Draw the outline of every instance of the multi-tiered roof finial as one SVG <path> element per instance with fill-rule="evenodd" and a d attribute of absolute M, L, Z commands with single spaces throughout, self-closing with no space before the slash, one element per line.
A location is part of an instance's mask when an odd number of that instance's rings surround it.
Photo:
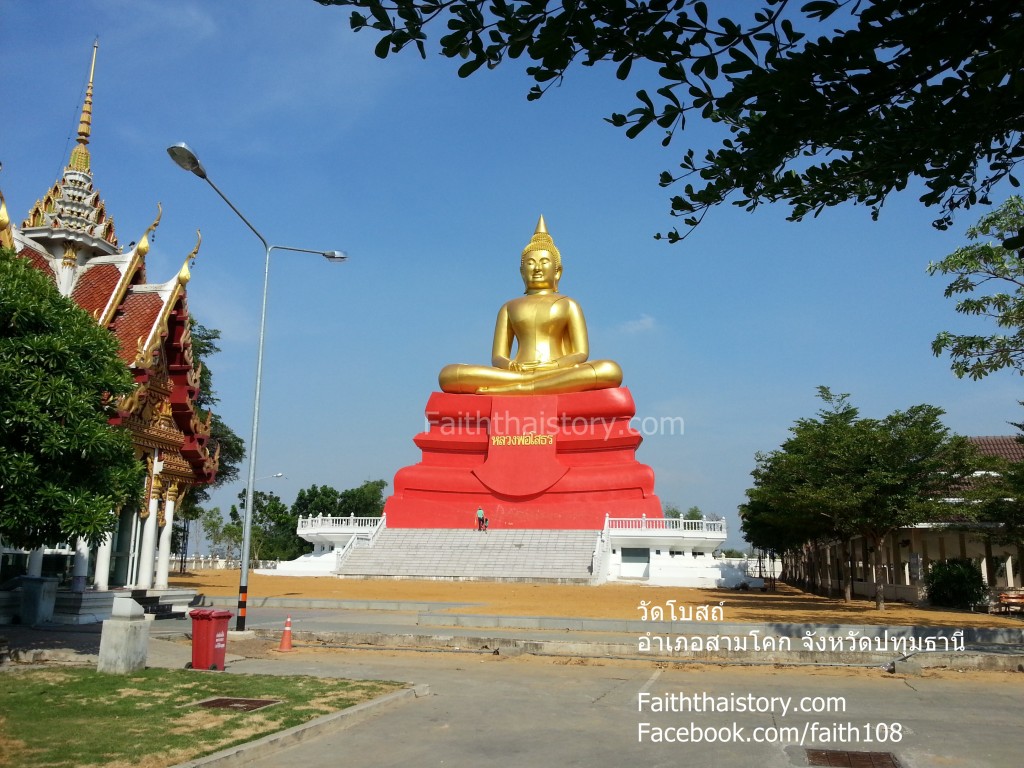
<path fill-rule="evenodd" d="M 69 166 L 75 170 L 86 172 L 90 172 L 90 159 L 88 149 L 88 144 L 91 132 L 93 85 L 98 44 L 98 37 L 94 42 L 92 58 L 85 98 L 79 124 L 77 143 L 71 154 Z"/>
<path fill-rule="evenodd" d="M 106 252 L 118 246 L 113 219 L 107 215 L 106 206 L 92 185 L 91 162 L 88 146 L 91 130 L 94 78 L 98 47 L 98 38 L 94 42 L 88 83 L 79 124 L 77 141 L 63 176 L 30 211 L 22 227 L 35 230 L 45 229 L 83 233 L 95 239 L 91 247 Z M 67 254 L 69 264 L 75 260 L 74 254 Z"/>

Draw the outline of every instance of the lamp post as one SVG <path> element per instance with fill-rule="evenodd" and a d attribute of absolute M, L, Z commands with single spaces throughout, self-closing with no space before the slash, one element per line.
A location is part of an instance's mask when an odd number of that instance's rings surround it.
<path fill-rule="evenodd" d="M 178 143 L 166 149 L 172 160 L 180 167 L 204 180 L 259 239 L 265 250 L 264 282 L 263 287 L 252 425 L 252 433 L 249 451 L 248 471 L 243 514 L 243 530 L 238 607 L 236 631 L 245 631 L 249 564 L 257 449 L 261 387 L 271 251 L 280 250 L 321 255 L 332 262 L 339 263 L 347 260 L 347 255 L 340 251 L 322 251 L 270 244 L 266 239 L 235 206 L 208 176 L 197 156 L 185 143 Z"/>

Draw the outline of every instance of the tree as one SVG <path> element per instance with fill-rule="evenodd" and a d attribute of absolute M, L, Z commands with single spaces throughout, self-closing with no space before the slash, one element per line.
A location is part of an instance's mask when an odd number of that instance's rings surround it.
<path fill-rule="evenodd" d="M 387 487 L 387 481 L 381 480 L 365 481 L 358 487 L 339 492 L 334 487 L 313 485 L 308 489 L 300 490 L 291 509 L 292 515 L 296 520 L 300 517 L 318 516 L 331 517 L 381 517 L 384 505 L 384 491 Z"/>
<path fill-rule="evenodd" d="M 937 357 L 949 351 L 952 371 L 960 378 L 967 376 L 977 380 L 1006 367 L 1024 375 L 1024 263 L 1020 251 L 1003 249 L 1000 243 L 1024 230 L 1024 199 L 1014 195 L 995 210 L 982 217 L 977 224 L 967 230 L 967 239 L 994 238 L 962 247 L 938 262 L 929 264 L 928 274 L 953 275 L 954 279 L 943 292 L 946 297 L 962 296 L 956 304 L 956 311 L 967 316 L 982 317 L 993 321 L 1000 332 L 993 334 L 956 334 L 946 331 L 938 334 L 932 344 L 932 350 Z M 977 293 L 984 285 L 984 291 L 997 291 L 984 296 Z"/>
<path fill-rule="evenodd" d="M 387 481 L 378 478 L 378 480 L 366 481 L 359 486 L 342 492 L 341 496 L 340 513 L 344 516 L 353 515 L 357 517 L 381 517 L 384 507 L 384 491 L 388 485 Z"/>
<path fill-rule="evenodd" d="M 440 23 L 448 32 L 438 39 L 442 56 L 461 59 L 460 77 L 525 56 L 531 63 L 525 70 L 535 82 L 527 97 L 535 100 L 565 77 L 571 65 L 615 64 L 615 77 L 626 80 L 635 64 L 653 64 L 660 87 L 637 91 L 637 107 L 607 118 L 633 139 L 653 124 L 664 130 L 663 145 L 668 146 L 696 115 L 726 130 L 726 139 L 702 156 L 688 148 L 676 172 L 662 172 L 661 186 L 683 183 L 682 192 L 671 199 L 671 212 L 692 229 L 710 208 L 728 199 L 749 210 L 765 202 L 785 201 L 793 221 L 846 201 L 869 205 L 875 218 L 888 195 L 915 177 L 925 182 L 924 205 L 939 207 L 938 229 L 949 227 L 954 210 L 987 203 L 990 189 L 1005 178 L 1016 185 L 1012 172 L 1024 154 L 1024 7 L 1001 0 L 818 0 L 799 4 L 784 0 L 732 5 L 733 16 L 712 21 L 704 0 L 522 0 L 316 0 L 322 4 L 356 7 L 349 19 L 354 30 L 370 28 L 382 33 L 374 51 L 381 59 L 412 44 L 425 57 L 428 26 Z M 674 229 L 666 235 L 671 243 L 682 238 Z"/>
<path fill-rule="evenodd" d="M 291 508 L 293 515 L 296 520 L 300 517 L 313 517 L 321 515 L 325 517 L 341 517 L 341 493 L 332 487 L 314 485 L 307 489 L 301 489 L 298 493 L 296 499 Z"/>
<path fill-rule="evenodd" d="M 219 507 L 204 509 L 199 519 L 207 539 L 215 549 L 223 548 L 224 557 L 232 557 L 236 551 L 240 549 L 242 537 L 242 527 L 239 521 L 225 522 Z"/>
<path fill-rule="evenodd" d="M 701 510 L 698 506 L 691 506 L 685 514 L 684 519 L 687 520 L 703 520 L 705 516 L 704 515 Z"/>
<path fill-rule="evenodd" d="M 977 512 L 978 521 L 989 524 L 985 534 L 992 540 L 999 543 L 1024 547 L 1024 462 L 1011 462 L 1001 457 L 983 456 L 984 462 L 978 465 L 979 472 L 974 474 L 961 495 Z M 1012 422 L 1018 431 L 1017 442 L 1024 442 L 1024 423 Z"/>
<path fill-rule="evenodd" d="M 785 535 L 802 537 L 803 541 L 837 539 L 842 543 L 852 535 L 864 536 L 873 549 L 876 575 L 875 594 L 876 608 L 884 610 L 884 584 L 881 580 L 884 539 L 897 529 L 950 516 L 948 498 L 955 496 L 962 479 L 979 465 L 975 447 L 963 437 L 951 435 L 939 420 L 944 411 L 931 405 L 917 405 L 879 420 L 860 418 L 858 410 L 849 404 L 848 395 L 834 395 L 827 387 L 819 387 L 819 396 L 827 405 L 815 419 L 801 419 L 791 430 L 793 436 L 777 451 L 760 457 L 754 473 L 755 487 L 747 492 L 757 512 L 770 511 L 777 516 L 793 516 L 782 529 Z"/>
<path fill-rule="evenodd" d="M 144 467 L 135 457 L 130 434 L 125 429 L 109 425 L 118 397 L 134 390 L 134 380 L 118 354 L 117 340 L 70 300 L 60 295 L 51 281 L 9 250 L 0 250 L 0 537 L 11 545 L 32 548 L 82 537 L 94 546 L 115 528 L 117 509 L 140 501 L 144 483 Z"/>
<path fill-rule="evenodd" d="M 682 513 L 678 506 L 671 504 L 666 504 L 663 509 L 663 516 L 667 519 L 680 519 Z"/>
<path fill-rule="evenodd" d="M 252 560 L 288 560 L 296 558 L 310 550 L 310 544 L 297 535 L 297 517 L 285 503 L 273 492 L 256 491 L 253 495 L 253 513 L 251 525 L 250 550 Z M 238 494 L 239 504 L 238 508 L 233 505 L 230 513 L 231 521 L 238 524 L 242 523 L 238 509 L 244 509 L 245 493 L 244 489 Z"/>

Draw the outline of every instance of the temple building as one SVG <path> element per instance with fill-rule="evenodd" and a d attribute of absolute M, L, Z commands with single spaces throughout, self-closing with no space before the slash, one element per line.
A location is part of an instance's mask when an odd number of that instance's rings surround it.
<path fill-rule="evenodd" d="M 111 423 L 130 429 L 138 459 L 148 467 L 144 507 L 120 510 L 116 531 L 91 553 L 83 541 L 68 543 L 75 550 L 71 591 L 83 592 L 90 573 L 96 591 L 125 586 L 141 589 L 167 588 L 175 505 L 187 489 L 215 481 L 219 450 L 210 437 L 211 414 L 202 414 L 196 407 L 201 368 L 193 358 L 186 287 L 199 245 L 184 258 L 179 272 L 163 282 L 149 282 L 145 265 L 151 237 L 160 220 L 160 207 L 157 203 L 155 219 L 127 248 L 120 247 L 113 219 L 93 182 L 89 145 L 97 45 L 94 45 L 88 84 L 74 148 L 62 175 L 32 207 L 20 228 L 13 223 L 0 193 L 0 244 L 15 251 L 53 281 L 60 293 L 76 302 L 119 340 L 121 358 L 134 376 L 137 387 L 132 394 L 121 399 Z M 43 550 L 28 555 L 28 576 L 39 576 L 42 570 Z"/>

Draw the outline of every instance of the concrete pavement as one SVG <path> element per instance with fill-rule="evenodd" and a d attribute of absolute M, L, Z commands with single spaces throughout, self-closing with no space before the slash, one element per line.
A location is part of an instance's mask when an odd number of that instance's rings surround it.
<path fill-rule="evenodd" d="M 270 658 L 247 658 L 231 651 L 246 647 L 238 636 L 228 637 L 228 674 L 293 674 L 400 680 L 428 694 L 387 707 L 350 726 L 344 719 L 287 747 L 279 744 L 249 750 L 234 762 L 261 768 L 286 766 L 363 768 L 408 765 L 458 768 L 585 765 L 589 768 L 618 768 L 623 765 L 664 766 L 701 762 L 725 768 L 808 765 L 808 748 L 892 754 L 902 767 L 1008 768 L 1019 765 L 1024 748 L 1024 673 L 890 675 L 878 668 L 702 666 L 665 662 L 609 660 L 595 656 L 539 657 L 500 649 L 498 655 L 465 650 L 482 644 L 539 640 L 585 647 L 637 641 L 634 633 L 421 626 L 423 605 L 387 609 L 252 607 L 247 624 L 256 632 L 278 638 L 285 615 L 291 614 L 296 644 L 312 646 Z M 40 630 L 0 627 L 13 648 L 62 648 L 67 661 L 87 661 L 99 648 L 99 626 Z M 149 665 L 181 668 L 191 657 L 190 647 L 180 639 L 191 629 L 187 620 L 152 622 Z M 411 653 L 362 644 L 363 651 L 322 648 L 322 639 L 376 634 L 400 646 L 408 636 L 430 634 L 449 638 L 448 653 Z M 800 700 L 820 711 L 794 712 Z"/>

